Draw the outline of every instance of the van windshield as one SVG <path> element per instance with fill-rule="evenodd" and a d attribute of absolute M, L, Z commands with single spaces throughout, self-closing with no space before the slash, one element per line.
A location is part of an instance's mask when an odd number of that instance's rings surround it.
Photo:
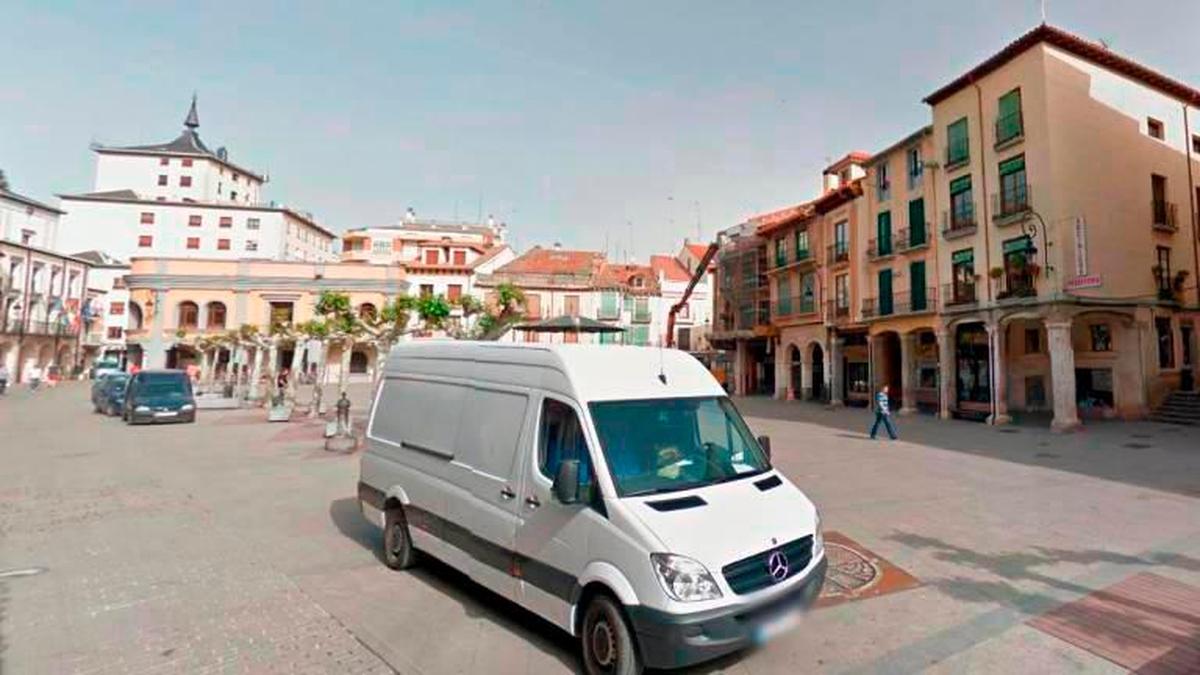
<path fill-rule="evenodd" d="M 687 398 L 601 402 L 589 404 L 604 455 L 619 495 L 625 497 L 689 489 L 760 473 L 771 468 L 768 460 L 728 398 L 722 397 Z"/>

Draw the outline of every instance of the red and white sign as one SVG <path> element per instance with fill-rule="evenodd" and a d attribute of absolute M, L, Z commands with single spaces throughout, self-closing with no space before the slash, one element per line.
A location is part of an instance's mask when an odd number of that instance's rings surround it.
<path fill-rule="evenodd" d="M 1077 276 L 1067 280 L 1065 286 L 1066 290 L 1072 290 L 1079 289 L 1100 287 L 1102 283 L 1101 275 L 1097 274 Z"/>

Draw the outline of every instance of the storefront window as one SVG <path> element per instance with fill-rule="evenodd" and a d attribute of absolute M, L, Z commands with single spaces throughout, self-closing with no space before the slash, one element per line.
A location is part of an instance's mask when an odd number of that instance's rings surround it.
<path fill-rule="evenodd" d="M 957 383 L 957 400 L 961 402 L 990 403 L 990 378 L 988 336 L 982 324 L 959 328 L 956 338 Z"/>
<path fill-rule="evenodd" d="M 1090 326 L 1091 344 L 1091 351 L 1096 352 L 1108 352 L 1112 350 L 1111 337 L 1110 329 L 1108 324 L 1094 324 Z"/>

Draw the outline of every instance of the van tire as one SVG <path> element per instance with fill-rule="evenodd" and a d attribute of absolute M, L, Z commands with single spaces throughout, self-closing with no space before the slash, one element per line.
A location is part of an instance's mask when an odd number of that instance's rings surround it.
<path fill-rule="evenodd" d="M 632 632 L 618 603 L 606 594 L 601 593 L 594 596 L 585 609 L 581 634 L 583 665 L 587 675 L 640 675 L 644 667 L 637 651 Z"/>
<path fill-rule="evenodd" d="M 401 507 L 395 506 L 388 509 L 385 513 L 385 521 L 383 543 L 384 563 L 393 570 L 402 570 L 412 567 L 416 561 L 416 553 L 403 511 Z"/>

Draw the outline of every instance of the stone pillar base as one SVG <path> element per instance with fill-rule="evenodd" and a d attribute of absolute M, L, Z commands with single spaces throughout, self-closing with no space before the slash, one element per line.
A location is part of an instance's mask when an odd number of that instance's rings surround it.
<path fill-rule="evenodd" d="M 1012 422 L 1011 416 L 1006 414 L 997 414 L 989 416 L 988 421 L 989 424 L 998 426 L 1007 425 Z"/>
<path fill-rule="evenodd" d="M 838 399 L 834 399 L 829 402 L 830 407 L 844 407 L 844 402 Z"/>
<path fill-rule="evenodd" d="M 811 387 L 807 387 L 802 389 L 801 398 L 805 401 L 809 401 L 813 399 L 813 395 Z"/>
<path fill-rule="evenodd" d="M 916 414 L 919 410 L 915 407 L 902 406 L 898 411 L 898 415 L 908 416 Z"/>
<path fill-rule="evenodd" d="M 1080 429 L 1082 425 L 1079 419 L 1062 421 L 1062 422 L 1056 419 L 1051 421 L 1051 430 L 1056 433 L 1069 433 Z"/>
<path fill-rule="evenodd" d="M 940 419 L 947 420 L 952 419 L 953 415 L 950 409 L 944 408 L 940 410 L 938 415 Z"/>

